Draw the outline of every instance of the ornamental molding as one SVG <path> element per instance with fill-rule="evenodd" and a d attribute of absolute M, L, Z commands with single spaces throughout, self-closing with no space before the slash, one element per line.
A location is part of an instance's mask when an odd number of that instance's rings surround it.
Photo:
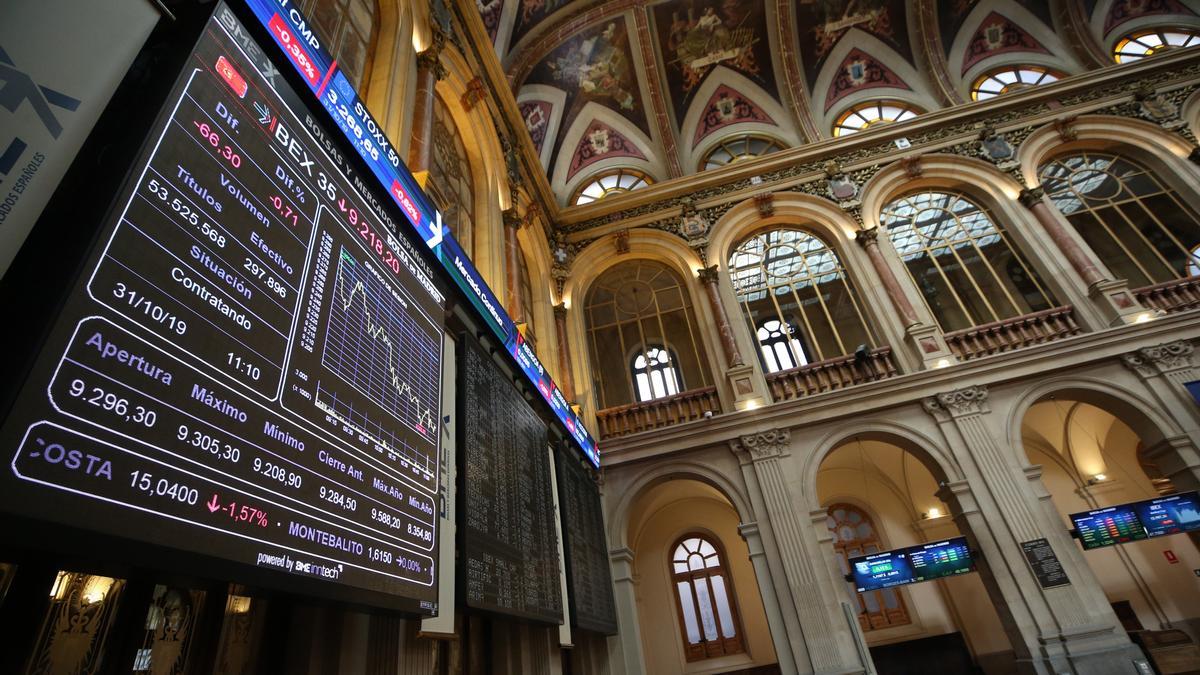
<path fill-rule="evenodd" d="M 1185 340 L 1176 341 L 1139 349 L 1121 356 L 1122 363 L 1142 377 L 1148 377 L 1158 374 L 1162 374 L 1193 368 L 1194 345 L 1190 342 Z"/>
<path fill-rule="evenodd" d="M 739 437 L 738 445 L 749 453 L 751 459 L 756 462 L 785 456 L 789 454 L 790 444 L 790 429 L 784 428 L 769 430 Z"/>
<path fill-rule="evenodd" d="M 956 418 L 971 415 L 983 414 L 991 411 L 987 404 L 988 390 L 985 385 L 977 385 L 937 394 L 922 401 L 922 406 L 925 411 L 936 418 L 942 419 L 946 417 Z"/>
<path fill-rule="evenodd" d="M 1147 120 L 1194 142 L 1190 129 L 1179 117 L 1183 102 L 1196 91 L 1200 84 L 1186 81 L 1200 76 L 1200 62 L 1153 73 L 1140 72 L 1123 81 L 1112 82 L 1057 99 L 1060 104 L 1053 108 L 1042 100 L 1018 107 L 994 111 L 951 123 L 910 132 L 905 137 L 913 151 L 898 160 L 895 138 L 882 139 L 874 144 L 812 158 L 719 184 L 710 185 L 682 194 L 559 226 L 563 234 L 575 234 L 619 222 L 634 221 L 659 213 L 665 216 L 636 226 L 674 231 L 679 225 L 679 215 L 664 215 L 665 210 L 677 214 L 683 205 L 721 201 L 696 210 L 714 224 L 721 214 L 750 196 L 751 190 L 784 191 L 800 192 L 829 199 L 831 190 L 827 169 L 831 164 L 843 172 L 845 182 L 861 186 L 887 164 L 924 153 L 950 154 L 985 159 L 1021 182 L 1019 167 L 1004 157 L 1009 146 L 1015 150 L 1037 129 L 1051 123 L 1065 141 L 1076 136 L 1075 121 L 1079 115 L 1109 115 Z M 1047 119 L 1056 109 L 1079 108 L 1054 120 Z M 920 170 L 919 163 L 905 166 L 907 171 Z M 720 214 L 708 214 L 718 208 Z"/>

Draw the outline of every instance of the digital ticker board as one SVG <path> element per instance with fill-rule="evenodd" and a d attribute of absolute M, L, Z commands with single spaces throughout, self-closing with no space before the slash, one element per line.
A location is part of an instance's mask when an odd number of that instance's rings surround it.
<path fill-rule="evenodd" d="M 1113 506 L 1069 515 L 1080 541 L 1086 550 L 1173 534 L 1200 530 L 1200 493 L 1194 491 Z"/>
<path fill-rule="evenodd" d="M 961 536 L 952 539 L 917 545 L 850 558 L 848 562 L 857 591 L 861 592 L 922 582 L 944 577 L 967 573 L 973 571 L 973 562 L 966 539 Z"/>
<path fill-rule="evenodd" d="M 380 197 L 352 170 L 229 7 L 218 4 L 153 126 L 86 264 L 0 433 L 11 460 L 0 481 L 0 509 L 39 521 L 50 521 L 260 568 L 259 576 L 287 585 L 290 574 L 317 580 L 328 595 L 426 613 L 435 609 L 444 300 L 412 244 L 399 235 Z"/>

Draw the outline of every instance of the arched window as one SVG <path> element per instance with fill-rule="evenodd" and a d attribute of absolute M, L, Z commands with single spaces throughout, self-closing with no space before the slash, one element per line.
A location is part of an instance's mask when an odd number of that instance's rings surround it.
<path fill-rule="evenodd" d="M 700 170 L 707 170 L 768 154 L 784 149 L 785 145 L 767 136 L 749 134 L 726 137 L 720 140 L 706 155 L 700 163 Z"/>
<path fill-rule="evenodd" d="M 770 373 L 852 353 L 860 345 L 874 342 L 863 315 L 857 294 L 836 253 L 817 237 L 802 230 L 786 228 L 758 233 L 741 243 L 730 256 L 729 267 L 734 292 L 749 324 L 758 339 L 764 367 Z"/>
<path fill-rule="evenodd" d="M 972 100 L 983 100 L 1013 91 L 1056 81 L 1064 75 L 1038 66 L 1018 66 L 1007 66 L 989 71 L 977 78 L 971 89 Z"/>
<path fill-rule="evenodd" d="M 533 295 L 527 261 L 524 255 L 518 254 L 518 291 L 520 298 L 522 315 L 516 320 L 523 325 L 523 333 L 530 346 L 536 351 L 537 338 L 534 323 L 534 316 Z"/>
<path fill-rule="evenodd" d="M 833 127 L 833 136 L 838 137 L 864 130 L 872 126 L 906 120 L 914 117 L 923 112 L 917 108 L 905 102 L 894 100 L 872 100 L 855 105 L 844 112 L 839 116 Z"/>
<path fill-rule="evenodd" d="M 1173 27 L 1164 27 L 1147 30 L 1142 30 L 1129 34 L 1118 41 L 1113 51 L 1114 60 L 1118 63 L 1125 63 L 1141 59 L 1166 50 L 1194 46 L 1200 42 L 1200 33 L 1193 30 Z"/>
<path fill-rule="evenodd" d="M 1196 250 L 1200 243 L 1200 216 L 1179 198 L 1178 194 L 1145 168 L 1127 159 L 1106 153 L 1085 152 L 1057 158 L 1043 165 L 1040 170 L 1040 181 L 1047 195 L 1114 275 L 1126 279 L 1136 288 L 1197 274 Z"/>
<path fill-rule="evenodd" d="M 337 59 L 338 65 L 360 94 L 365 94 L 368 65 L 371 56 L 378 10 L 376 0 L 302 0 L 301 8 L 304 13 L 316 26 L 323 43 Z"/>
<path fill-rule="evenodd" d="M 432 166 L 426 190 L 442 213 L 443 221 L 468 256 L 474 258 L 474 209 L 475 199 L 473 179 L 470 165 L 459 130 L 449 110 L 440 96 L 435 96 L 434 109 Z"/>
<path fill-rule="evenodd" d="M 633 169 L 623 168 L 601 173 L 578 189 L 569 203 L 575 205 L 580 205 L 603 199 L 612 195 L 628 192 L 642 188 L 655 182 L 647 174 Z"/>
<path fill-rule="evenodd" d="M 701 534 L 688 534 L 679 540 L 673 548 L 671 572 L 687 661 L 695 661 L 743 652 L 742 632 L 733 597 L 733 588 L 724 564 L 725 556 L 718 544 Z"/>
<path fill-rule="evenodd" d="M 679 393 L 681 387 L 670 351 L 659 346 L 650 346 L 643 351 L 636 354 L 631 361 L 631 375 L 634 381 L 639 401 L 646 401 Z"/>
<path fill-rule="evenodd" d="M 838 502 L 828 508 L 827 525 L 833 537 L 833 543 L 843 574 L 851 574 L 847 559 L 884 550 L 875 525 L 869 515 L 857 506 Z M 858 619 L 863 630 L 867 631 L 912 623 L 904 601 L 897 588 L 892 588 L 858 593 L 851 582 L 850 593 L 858 597 Z"/>
<path fill-rule="evenodd" d="M 584 304 L 590 358 L 599 408 L 603 409 L 646 400 L 647 386 L 652 398 L 683 390 L 709 387 L 711 379 L 690 294 L 677 274 L 662 263 L 648 260 L 633 260 L 615 265 L 600 275 L 588 290 Z M 645 381 L 639 380 L 638 374 L 645 374 Z"/>
<path fill-rule="evenodd" d="M 888 204 L 881 214 L 881 221 L 913 280 L 943 331 L 950 332 L 1055 307 L 1055 300 L 1038 275 L 1012 243 L 1004 230 L 989 213 L 961 193 L 926 191 L 905 196 Z"/>

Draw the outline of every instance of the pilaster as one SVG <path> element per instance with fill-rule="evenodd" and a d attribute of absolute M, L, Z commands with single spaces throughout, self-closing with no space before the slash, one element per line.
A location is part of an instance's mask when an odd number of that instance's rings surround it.
<path fill-rule="evenodd" d="M 747 546 L 758 584 L 780 670 L 784 673 L 796 672 L 797 668 L 787 638 L 788 634 L 779 602 L 777 589 L 769 567 L 759 528 L 757 522 L 739 523 L 738 530 Z"/>
<path fill-rule="evenodd" d="M 1138 673 L 1133 660 L 1141 658 L 1141 651 L 1128 640 L 1085 560 L 1053 509 L 1044 509 L 1012 450 L 1001 445 L 1004 435 L 991 427 L 989 392 L 985 386 L 971 386 L 935 395 L 922 401 L 924 409 L 935 418 L 966 475 L 970 487 L 959 485 L 945 494 L 962 513 L 970 532 L 987 559 L 985 584 L 1009 628 L 1010 638 L 1027 672 L 1042 673 L 1079 672 L 1106 673 Z M 1026 558 L 1026 547 L 1045 539 L 1069 580 L 1067 584 L 1043 587 Z M 971 505 L 962 503 L 969 492 Z"/>
<path fill-rule="evenodd" d="M 1139 349 L 1121 356 L 1122 363 L 1140 378 L 1162 410 L 1170 416 L 1182 430 L 1184 439 L 1168 433 L 1169 442 L 1160 442 L 1154 446 L 1156 462 L 1180 490 L 1193 489 L 1184 486 L 1200 486 L 1200 426 L 1200 408 L 1184 384 L 1200 379 L 1200 368 L 1196 367 L 1195 349 L 1191 341 L 1179 340 Z"/>
<path fill-rule="evenodd" d="M 614 592 L 618 620 L 621 630 L 617 638 L 621 652 L 619 656 L 610 654 L 610 661 L 616 673 L 627 675 L 645 675 L 645 663 L 637 605 L 637 581 L 633 571 L 634 553 L 630 548 L 610 549 L 610 561 L 613 578 Z"/>
<path fill-rule="evenodd" d="M 735 450 L 747 454 L 758 483 L 779 550 L 785 577 L 798 617 L 803 640 L 807 649 L 809 663 L 798 663 L 798 672 L 829 673 L 862 672 L 848 629 L 838 630 L 845 623 L 836 609 L 840 606 L 832 596 L 827 581 L 818 576 L 814 562 L 822 559 L 814 536 L 806 536 L 789 488 L 782 460 L 790 455 L 790 429 L 773 429 L 763 432 L 742 436 L 735 443 Z"/>

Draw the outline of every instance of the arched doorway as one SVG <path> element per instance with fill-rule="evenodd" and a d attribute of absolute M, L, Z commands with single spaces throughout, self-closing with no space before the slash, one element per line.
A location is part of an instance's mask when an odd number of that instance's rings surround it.
<path fill-rule="evenodd" d="M 1160 469 L 1155 455 L 1164 449 L 1165 438 L 1162 428 L 1134 403 L 1111 393 L 1077 386 L 1044 394 L 1028 407 L 1021 420 L 1021 443 L 1028 463 L 1042 467 L 1040 480 L 1067 529 L 1074 527 L 1068 515 L 1175 493 L 1178 487 Z M 1192 570 L 1200 568 L 1200 552 L 1189 535 L 1179 534 L 1082 551 L 1083 557 L 1127 632 L 1154 657 L 1148 632 L 1181 631 L 1200 643 L 1200 586 Z"/>
<path fill-rule="evenodd" d="M 822 460 L 816 476 L 817 495 L 827 514 L 826 553 L 839 575 L 850 574 L 849 558 L 897 548 L 950 539 L 966 534 L 940 486 L 948 480 L 945 471 L 926 453 L 909 440 L 891 434 L 866 432 L 839 442 Z M 1002 672 L 1015 667 L 1015 654 L 981 574 L 965 574 L 912 585 L 860 592 L 848 581 L 845 590 L 878 673 L 939 673 Z M 987 569 L 977 561 L 981 573 Z"/>

